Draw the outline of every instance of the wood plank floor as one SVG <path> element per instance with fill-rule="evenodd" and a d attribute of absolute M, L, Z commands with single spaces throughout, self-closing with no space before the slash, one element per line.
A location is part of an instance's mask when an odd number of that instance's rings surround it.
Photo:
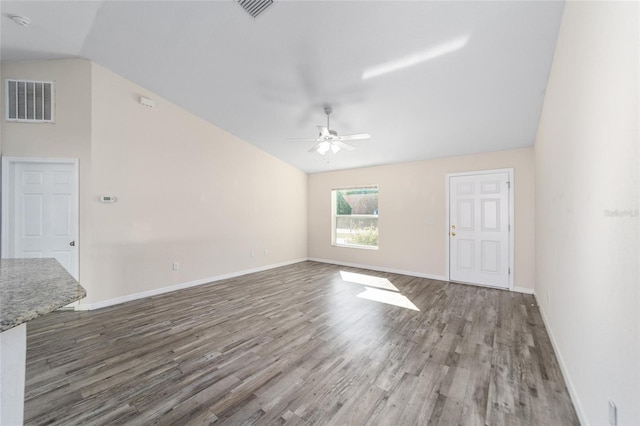
<path fill-rule="evenodd" d="M 504 291 L 310 262 L 306 262 L 89 312 L 60 311 L 28 323 L 28 334 L 25 424 L 132 424 L 201 425 L 205 424 L 458 425 L 575 425 L 579 424 L 533 296 Z M 368 299 L 389 300 L 418 310 Z"/>

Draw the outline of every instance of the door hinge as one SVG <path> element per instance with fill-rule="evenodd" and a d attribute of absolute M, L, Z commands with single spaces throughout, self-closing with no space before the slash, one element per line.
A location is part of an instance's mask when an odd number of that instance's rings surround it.
<path fill-rule="evenodd" d="M 511 182 L 509 181 L 507 181 L 507 185 L 509 189 L 510 187 Z"/>
<path fill-rule="evenodd" d="M 511 269 L 509 266 L 508 271 L 509 276 L 511 273 Z"/>
<path fill-rule="evenodd" d="M 512 225 L 508 224 L 508 229 L 509 233 L 511 230 L 511 226 Z"/>

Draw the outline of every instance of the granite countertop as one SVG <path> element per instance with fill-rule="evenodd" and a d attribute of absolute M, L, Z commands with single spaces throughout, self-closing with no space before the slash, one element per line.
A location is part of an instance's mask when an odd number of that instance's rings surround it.
<path fill-rule="evenodd" d="M 57 309 L 85 297 L 86 291 L 64 268 L 56 259 L 0 259 L 0 331 L 7 330 Z"/>

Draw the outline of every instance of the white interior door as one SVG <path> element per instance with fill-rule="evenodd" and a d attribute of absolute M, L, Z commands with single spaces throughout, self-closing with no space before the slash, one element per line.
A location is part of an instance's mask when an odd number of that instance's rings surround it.
<path fill-rule="evenodd" d="M 449 176 L 449 244 L 450 280 L 503 288 L 509 288 L 510 261 L 510 239 L 509 172 L 479 174 L 454 176 Z"/>
<path fill-rule="evenodd" d="M 8 179 L 3 184 L 3 219 L 3 258 L 56 258 L 74 278 L 78 280 L 78 190 L 76 162 L 55 162 L 56 159 L 32 161 L 25 159 L 6 159 L 3 163 L 3 180 Z"/>

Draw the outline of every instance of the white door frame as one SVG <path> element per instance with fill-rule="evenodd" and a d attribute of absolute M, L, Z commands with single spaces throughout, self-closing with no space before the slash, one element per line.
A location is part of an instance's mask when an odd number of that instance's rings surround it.
<path fill-rule="evenodd" d="M 76 195 L 75 205 L 71 206 L 76 209 L 77 217 L 77 222 L 75 225 L 78 232 L 76 239 L 77 248 L 74 251 L 76 269 L 75 273 L 70 273 L 79 281 L 79 252 L 80 248 L 79 239 L 79 222 L 80 218 L 79 213 L 79 184 L 78 159 L 72 158 L 54 158 L 32 157 L 10 157 L 2 156 L 2 174 L 1 219 L 0 258 L 7 258 L 9 249 L 9 208 L 9 196 L 13 191 L 10 187 L 10 183 L 13 182 L 12 176 L 14 172 L 16 164 L 23 163 L 67 164 L 73 165 L 76 185 Z"/>
<path fill-rule="evenodd" d="M 477 175 L 499 173 L 508 173 L 510 183 L 508 188 L 509 200 L 509 223 L 510 227 L 509 236 L 509 268 L 510 272 L 508 277 L 509 281 L 509 291 L 513 291 L 514 287 L 514 277 L 515 273 L 514 264 L 514 236 L 515 232 L 514 201 L 514 168 L 504 168 L 502 169 L 483 170 L 453 173 L 446 174 L 446 230 L 446 279 L 450 282 L 450 240 L 449 236 L 451 223 L 450 222 L 450 191 L 449 182 L 451 177 Z M 482 284 L 473 284 L 480 286 Z"/>

